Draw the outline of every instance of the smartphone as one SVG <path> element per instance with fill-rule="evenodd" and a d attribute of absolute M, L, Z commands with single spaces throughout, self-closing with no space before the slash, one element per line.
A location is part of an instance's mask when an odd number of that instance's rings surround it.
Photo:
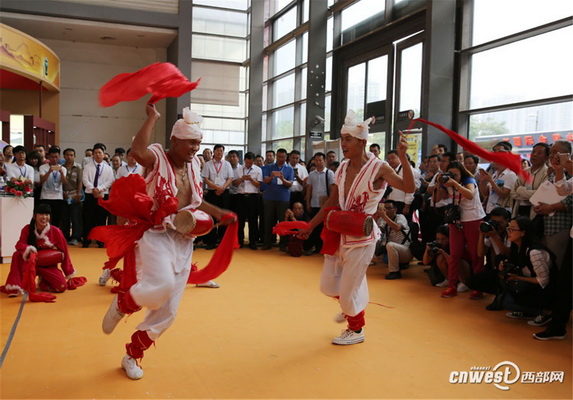
<path fill-rule="evenodd" d="M 558 153 L 559 160 L 559 164 L 564 166 L 566 163 L 570 158 L 570 153 Z"/>

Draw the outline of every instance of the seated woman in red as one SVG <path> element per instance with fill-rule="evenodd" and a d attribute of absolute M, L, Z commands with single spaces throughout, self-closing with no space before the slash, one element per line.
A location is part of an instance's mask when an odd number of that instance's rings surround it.
<path fill-rule="evenodd" d="M 50 206 L 46 204 L 39 204 L 34 211 L 33 217 L 30 223 L 22 229 L 20 238 L 16 245 L 16 250 L 13 255 L 10 270 L 5 286 L 1 287 L 1 291 L 7 293 L 11 298 L 24 293 L 22 286 L 26 265 L 31 253 L 37 253 L 41 250 L 60 250 L 64 257 L 52 264 L 44 265 L 38 260 L 36 267 L 36 274 L 39 278 L 38 289 L 42 291 L 61 293 L 67 289 L 68 280 L 74 275 L 75 271 L 70 259 L 65 238 L 61 230 L 49 224 L 51 212 Z M 57 262 L 61 263 L 61 271 L 58 267 Z"/>

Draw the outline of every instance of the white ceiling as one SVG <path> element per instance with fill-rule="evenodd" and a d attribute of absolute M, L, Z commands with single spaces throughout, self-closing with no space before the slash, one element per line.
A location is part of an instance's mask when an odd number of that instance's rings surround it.
<path fill-rule="evenodd" d="M 157 28 L 81 20 L 3 12 L 0 16 L 0 22 L 10 26 L 38 39 L 49 39 L 114 45 L 145 48 L 167 48 L 177 35 L 177 30 Z"/>

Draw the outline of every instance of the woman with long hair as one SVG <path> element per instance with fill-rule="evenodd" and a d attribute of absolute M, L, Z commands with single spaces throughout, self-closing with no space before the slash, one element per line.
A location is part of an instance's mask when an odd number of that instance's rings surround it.
<path fill-rule="evenodd" d="M 479 198 L 476 182 L 472 174 L 459 161 L 453 161 L 448 164 L 447 173 L 438 174 L 436 182 L 440 182 L 435 187 L 432 200 L 436 202 L 448 197 L 452 198 L 453 205 L 459 207 L 459 217 L 449 223 L 450 257 L 448 268 L 448 287 L 441 296 L 447 298 L 456 296 L 460 272 L 460 263 L 467 248 L 471 261 L 472 273 L 480 273 L 484 267 L 483 257 L 479 257 L 477 251 L 479 236 L 479 226 L 482 220 L 486 215 Z M 479 299 L 483 297 L 482 293 L 478 291 L 472 291 L 469 299 Z"/>
<path fill-rule="evenodd" d="M 553 264 L 550 252 L 541 243 L 535 233 L 534 225 L 528 217 L 518 216 L 512 220 L 507 228 L 508 237 L 511 242 L 510 254 L 508 258 L 500 263 L 498 268 L 504 280 L 505 289 L 503 295 L 502 304 L 503 308 L 510 311 L 506 317 L 519 319 L 523 318 L 530 319 L 537 317 L 533 325 L 543 325 L 551 320 L 550 316 L 543 314 L 543 310 L 551 305 L 550 278 L 551 268 Z"/>

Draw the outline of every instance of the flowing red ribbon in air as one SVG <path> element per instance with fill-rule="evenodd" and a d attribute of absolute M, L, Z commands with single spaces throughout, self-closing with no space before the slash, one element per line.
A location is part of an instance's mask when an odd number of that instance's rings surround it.
<path fill-rule="evenodd" d="M 487 160 L 504 166 L 519 175 L 520 175 L 527 181 L 531 178 L 530 174 L 522 169 L 522 159 L 520 155 L 509 152 L 494 152 L 488 151 L 454 131 L 446 128 L 441 125 L 420 118 L 412 120 L 408 129 L 409 132 L 416 121 L 419 121 L 432 126 L 438 129 L 446 134 L 459 145 L 469 152 Z"/>
<path fill-rule="evenodd" d="M 123 101 L 133 101 L 142 97 L 148 93 L 153 93 L 147 104 L 154 104 L 160 100 L 167 97 L 178 97 L 196 88 L 200 81 L 200 79 L 195 82 L 190 82 L 179 70 L 176 66 L 170 63 L 154 63 L 134 73 L 123 73 L 118 75 L 113 78 L 102 87 L 99 92 L 99 102 L 102 107 L 109 107 Z"/>

